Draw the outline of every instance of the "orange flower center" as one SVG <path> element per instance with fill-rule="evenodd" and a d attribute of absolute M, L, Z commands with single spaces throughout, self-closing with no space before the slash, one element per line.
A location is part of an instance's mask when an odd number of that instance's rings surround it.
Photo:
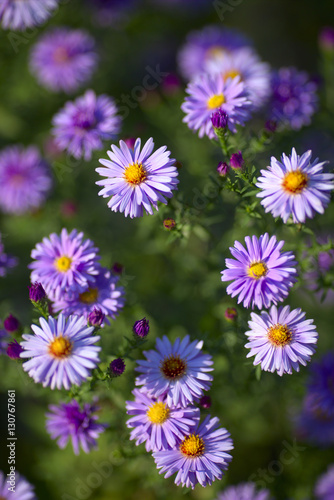
<path fill-rule="evenodd" d="M 308 176 L 300 170 L 294 170 L 296 171 L 291 171 L 285 175 L 282 185 L 284 190 L 290 193 L 294 194 L 298 194 L 302 192 L 306 187 L 308 183 Z"/>
<path fill-rule="evenodd" d="M 49 353 L 56 358 L 65 358 L 69 356 L 72 350 L 73 345 L 72 343 L 67 337 L 59 336 L 54 339 L 51 343 L 49 347 Z"/>
<path fill-rule="evenodd" d="M 292 338 L 292 334 L 291 330 L 287 327 L 287 325 L 276 324 L 268 329 L 268 338 L 272 345 L 276 346 L 277 347 L 283 347 L 291 342 Z"/>
<path fill-rule="evenodd" d="M 183 455 L 187 457 L 195 458 L 200 456 L 204 454 L 205 448 L 204 440 L 197 435 L 193 434 L 191 434 L 183 440 L 180 445 L 180 450 Z"/>
<path fill-rule="evenodd" d="M 98 288 L 89 288 L 88 290 L 80 294 L 79 293 L 79 297 L 80 301 L 86 304 L 91 304 L 96 302 L 98 297 Z"/>
<path fill-rule="evenodd" d="M 224 80 L 227 80 L 228 78 L 232 78 L 232 79 L 236 77 L 236 76 L 240 76 L 241 78 L 241 75 L 239 71 L 234 69 L 231 69 L 231 70 L 224 72 L 222 76 L 223 76 Z"/>

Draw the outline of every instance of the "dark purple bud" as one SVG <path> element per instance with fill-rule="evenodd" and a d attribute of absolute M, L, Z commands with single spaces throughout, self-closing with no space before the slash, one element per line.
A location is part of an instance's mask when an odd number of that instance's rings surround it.
<path fill-rule="evenodd" d="M 9 343 L 6 351 L 8 356 L 12 359 L 19 359 L 20 357 L 20 353 L 24 350 L 19 343 L 15 340 L 14 341 Z"/>
<path fill-rule="evenodd" d="M 163 221 L 163 226 L 168 230 L 170 230 L 174 228 L 176 224 L 175 220 L 172 218 L 168 218 Z"/>
<path fill-rule="evenodd" d="M 94 327 L 100 327 L 104 321 L 105 315 L 100 309 L 96 308 L 94 308 L 92 312 L 88 315 L 88 324 Z"/>
<path fill-rule="evenodd" d="M 212 404 L 211 397 L 207 395 L 203 395 L 205 396 L 202 396 L 199 402 L 200 406 L 201 406 L 206 409 L 210 408 Z"/>
<path fill-rule="evenodd" d="M 277 122 L 274 120 L 267 120 L 265 124 L 265 130 L 268 132 L 274 133 L 276 131 L 277 127 Z"/>
<path fill-rule="evenodd" d="M 67 200 L 62 203 L 60 208 L 61 212 L 64 217 L 69 218 L 73 217 L 78 211 L 78 207 L 76 203 L 72 200 Z"/>
<path fill-rule="evenodd" d="M 123 273 L 124 267 L 123 265 L 117 262 L 115 262 L 112 267 L 112 272 L 115 274 L 121 275 Z"/>
<path fill-rule="evenodd" d="M 334 28 L 332 27 L 327 26 L 322 29 L 319 35 L 319 44 L 320 48 L 326 51 L 333 51 L 334 49 Z"/>
<path fill-rule="evenodd" d="M 149 322 L 144 316 L 144 318 L 138 321 L 136 321 L 133 327 L 133 331 L 135 335 L 141 338 L 145 338 L 148 335 L 149 331 Z"/>
<path fill-rule="evenodd" d="M 116 377 L 119 376 L 123 374 L 125 370 L 125 365 L 126 367 L 124 360 L 121 358 L 116 358 L 118 359 L 114 359 L 110 364 L 110 371 L 112 375 Z"/>
<path fill-rule="evenodd" d="M 173 95 L 179 91 L 181 87 L 181 82 L 179 76 L 174 73 L 169 73 L 164 79 L 162 83 L 162 88 L 165 94 L 169 95 Z"/>
<path fill-rule="evenodd" d="M 175 161 L 174 166 L 178 169 L 176 170 L 180 170 L 182 167 L 183 166 L 181 162 L 179 161 Z"/>
<path fill-rule="evenodd" d="M 237 153 L 232 154 L 231 158 L 230 159 L 230 165 L 233 169 L 238 170 L 242 169 L 242 168 L 244 164 L 244 160 L 241 151 L 240 151 Z"/>
<path fill-rule="evenodd" d="M 220 176 L 224 177 L 228 174 L 230 169 L 229 165 L 225 162 L 219 162 L 218 166 L 217 167 L 217 171 Z"/>
<path fill-rule="evenodd" d="M 124 139 L 125 144 L 131 149 L 134 149 L 134 147 L 136 139 L 132 137 Z"/>
<path fill-rule="evenodd" d="M 227 127 L 228 121 L 228 116 L 226 112 L 221 109 L 218 109 L 212 114 L 211 119 L 212 124 L 215 129 L 224 129 Z"/>
<path fill-rule="evenodd" d="M 227 320 L 230 321 L 234 322 L 237 318 L 238 314 L 236 309 L 232 307 L 228 307 L 225 311 L 224 315 Z"/>
<path fill-rule="evenodd" d="M 41 283 L 36 282 L 30 286 L 29 289 L 29 299 L 34 302 L 39 302 L 45 298 L 46 297 L 46 293 Z"/>
<path fill-rule="evenodd" d="M 10 314 L 4 321 L 4 326 L 5 330 L 9 333 L 13 333 L 19 330 L 20 324 L 17 318 L 16 318 Z"/>

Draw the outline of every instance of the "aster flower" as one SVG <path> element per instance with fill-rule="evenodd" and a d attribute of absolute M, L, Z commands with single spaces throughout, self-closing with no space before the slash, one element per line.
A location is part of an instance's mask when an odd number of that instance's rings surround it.
<path fill-rule="evenodd" d="M 160 473 L 165 474 L 165 477 L 169 477 L 176 472 L 175 484 L 194 488 L 198 482 L 204 487 L 213 483 L 216 479 L 220 480 L 232 457 L 228 452 L 233 448 L 233 443 L 227 430 L 223 428 L 218 428 L 219 419 L 215 417 L 211 419 L 209 414 L 205 419 L 191 434 L 184 435 L 183 439 L 179 445 L 173 449 L 154 452 L 153 456 Z"/>
<path fill-rule="evenodd" d="M 41 283 L 50 299 L 54 300 L 59 297 L 60 292 L 77 291 L 80 293 L 85 291 L 88 287 L 95 282 L 95 276 L 99 273 L 100 267 L 98 263 L 99 256 L 97 255 L 98 251 L 91 240 L 83 240 L 84 236 L 82 232 L 78 233 L 75 229 L 70 233 L 64 228 L 59 235 L 53 233 L 47 238 L 43 238 L 42 242 L 37 244 L 35 249 L 32 250 L 31 257 L 35 260 L 27 267 L 32 269 L 31 278 L 31 282 L 37 282 Z"/>
<path fill-rule="evenodd" d="M 190 342 L 189 334 L 182 339 L 177 338 L 173 345 L 166 336 L 157 339 L 156 346 L 157 351 L 152 350 L 143 352 L 147 360 L 141 360 L 137 361 L 138 365 L 135 370 L 141 373 L 136 380 L 136 385 L 142 385 L 156 398 L 162 395 L 167 395 L 166 401 L 168 406 L 186 406 L 202 396 L 203 392 L 209 389 L 213 377 L 207 373 L 213 370 L 211 367 L 213 363 L 211 356 L 201 352 L 203 341 L 196 341 Z"/>
<path fill-rule="evenodd" d="M 46 429 L 52 439 L 57 439 L 57 444 L 61 449 L 65 448 L 71 439 L 73 448 L 75 454 L 78 455 L 81 447 L 85 453 L 89 453 L 92 449 L 97 450 L 97 439 L 100 434 L 104 432 L 106 425 L 97 423 L 98 416 L 94 413 L 99 409 L 95 406 L 87 403 L 81 408 L 79 404 L 76 400 L 72 400 L 69 404 L 62 403 L 58 405 L 49 405 L 50 412 L 46 414 Z"/>
<path fill-rule="evenodd" d="M 96 67 L 98 58 L 95 49 L 95 41 L 88 33 L 82 30 L 73 30 L 65 28 L 56 28 L 45 33 L 33 48 L 30 57 L 30 69 L 42 86 L 54 92 L 62 91 L 67 93 L 71 93 L 75 91 L 90 79 Z"/>
<path fill-rule="evenodd" d="M 133 429 L 130 435 L 130 440 L 136 440 L 136 446 L 145 442 L 146 451 L 157 451 L 165 449 L 173 448 L 183 440 L 185 434 L 190 433 L 192 428 L 196 425 L 199 419 L 199 410 L 193 407 L 181 408 L 171 408 L 166 404 L 164 396 L 160 396 L 156 399 L 149 395 L 136 389 L 132 392 L 135 397 L 135 401 L 126 401 L 127 415 L 134 415 L 127 422 L 127 426 Z"/>
<path fill-rule="evenodd" d="M 34 492 L 34 487 L 23 477 L 19 473 L 15 472 L 15 492 L 9 491 L 8 488 L 9 487 L 8 482 L 9 478 L 4 472 L 0 471 L 0 497 L 4 500 L 38 500 Z"/>
<path fill-rule="evenodd" d="M 1 0 L 0 5 L 0 23 L 4 29 L 18 30 L 22 31 L 42 24 L 50 17 L 52 13 L 58 6 L 59 0 L 38 0 L 40 1 L 32 0 Z"/>
<path fill-rule="evenodd" d="M 317 85 L 313 82 L 309 80 L 309 75 L 305 72 L 300 72 L 294 67 L 283 68 L 273 73 L 271 85 L 272 87 L 272 96 L 270 104 L 270 118 L 282 123 L 286 127 L 294 130 L 298 130 L 304 126 L 311 124 L 311 118 L 317 109 L 318 98 L 316 93 Z"/>
<path fill-rule="evenodd" d="M 202 74 L 190 83 L 186 89 L 189 96 L 186 97 L 181 107 L 186 115 L 183 119 L 183 122 L 187 123 L 189 128 L 198 132 L 199 137 L 206 135 L 211 139 L 216 138 L 216 134 L 212 124 L 211 117 L 214 112 L 219 109 L 226 112 L 228 116 L 227 126 L 234 134 L 237 130 L 235 125 L 243 125 L 250 117 L 250 108 L 251 104 L 246 95 L 244 83 L 240 82 L 240 77 L 229 78 L 225 81 L 220 74 Z"/>
<path fill-rule="evenodd" d="M 20 354 L 21 358 L 32 358 L 22 364 L 23 368 L 36 383 L 42 383 L 44 387 L 49 386 L 53 389 L 63 387 L 68 391 L 72 385 L 79 385 L 90 376 L 91 370 L 96 367 L 99 361 L 98 354 L 101 348 L 94 345 L 101 337 L 91 335 L 94 327 L 88 327 L 85 318 L 74 316 L 67 318 L 60 314 L 57 320 L 49 315 L 48 322 L 43 318 L 39 319 L 40 327 L 31 325 L 34 335 L 26 334 L 22 336 L 24 340 L 21 344 L 25 351 Z"/>
<path fill-rule="evenodd" d="M 103 148 L 103 140 L 109 140 L 114 139 L 120 130 L 121 118 L 116 114 L 118 110 L 113 99 L 105 95 L 97 96 L 92 90 L 88 90 L 83 96 L 78 98 L 73 102 L 67 102 L 64 108 L 59 111 L 53 119 L 53 123 L 54 127 L 52 132 L 56 139 L 56 143 L 61 150 L 65 150 L 76 158 L 83 158 L 87 161 L 91 159 L 93 151 Z"/>
<path fill-rule="evenodd" d="M 302 411 L 294 418 L 295 432 L 298 438 L 323 448 L 333 446 L 334 442 L 334 415 L 329 415 L 323 412 L 316 404 L 314 400 L 314 395 L 311 393 L 307 395 L 304 401 Z"/>
<path fill-rule="evenodd" d="M 191 32 L 188 36 L 185 44 L 181 49 L 178 56 L 178 62 L 180 71 L 185 78 L 189 80 L 201 73 L 207 71 L 207 64 L 209 64 L 223 60 L 229 54 L 235 50 L 249 45 L 248 39 L 236 31 L 218 26 L 208 26 L 200 31 Z"/>
<path fill-rule="evenodd" d="M 318 336 L 313 320 L 305 320 L 305 313 L 300 309 L 290 310 L 289 306 L 277 308 L 272 306 L 269 313 L 264 311 L 259 315 L 251 312 L 251 319 L 248 323 L 250 330 L 245 333 L 249 341 L 244 347 L 251 349 L 246 358 L 255 356 L 254 365 L 261 364 L 261 369 L 265 371 L 276 372 L 281 376 L 285 373 L 292 374 L 293 370 L 299 372 L 299 364 L 306 365 L 315 351 Z"/>
<path fill-rule="evenodd" d="M 317 482 L 315 488 L 315 495 L 318 500 L 332 500 L 334 497 L 334 464 L 331 464 L 328 468 L 327 472 L 320 477 Z"/>
<path fill-rule="evenodd" d="M 281 252 L 284 241 L 277 242 L 276 237 L 272 236 L 269 240 L 268 232 L 258 238 L 255 236 L 249 237 L 245 237 L 246 248 L 239 242 L 235 240 L 234 247 L 229 248 L 234 259 L 226 259 L 226 265 L 228 269 L 221 272 L 221 281 L 233 281 L 226 289 L 227 293 L 233 297 L 238 296 L 238 303 L 243 302 L 243 306 L 247 308 L 256 306 L 260 309 L 269 307 L 272 303 L 275 304 L 284 300 L 288 295 L 290 289 L 296 281 L 297 274 L 295 256 L 291 251 L 285 252 Z"/>
<path fill-rule="evenodd" d="M 334 416 L 334 394 L 333 390 L 334 376 L 334 352 L 327 352 L 319 362 L 313 363 L 310 367 L 310 378 L 308 384 L 309 391 L 312 395 L 312 402 L 314 405 L 315 411 L 319 410 L 319 411 L 328 415 Z"/>
<path fill-rule="evenodd" d="M 17 258 L 13 257 L 9 255 L 4 252 L 4 246 L 2 242 L 2 236 L 0 232 L 0 277 L 4 277 L 6 276 L 8 271 L 16 266 L 18 262 Z"/>
<path fill-rule="evenodd" d="M 178 179 L 177 181 L 178 172 L 174 165 L 175 160 L 169 158 L 170 152 L 166 150 L 166 145 L 160 148 L 152 154 L 154 146 L 153 139 L 149 139 L 141 150 L 141 141 L 138 137 L 133 150 L 126 145 L 124 141 L 120 141 L 120 149 L 112 144 L 111 151 L 106 152 L 111 160 L 100 159 L 100 163 L 105 166 L 96 169 L 97 173 L 106 178 L 95 183 L 100 186 L 104 186 L 98 194 L 105 198 L 111 196 L 107 206 L 113 211 L 124 212 L 124 216 L 137 217 L 143 216 L 144 209 L 149 214 L 153 214 L 152 206 L 158 211 L 157 201 L 167 204 L 165 197 L 171 198 L 173 190 L 177 189 Z"/>
<path fill-rule="evenodd" d="M 218 495 L 217 500 L 270 500 L 270 493 L 268 489 L 263 489 L 256 491 L 256 484 L 251 482 L 246 483 L 242 483 L 236 486 L 231 486 L 226 488 L 223 492 Z"/>
<path fill-rule="evenodd" d="M 290 157 L 288 157 L 283 153 L 280 162 L 274 157 L 271 158 L 271 166 L 266 170 L 261 170 L 262 177 L 259 177 L 256 186 L 262 190 L 257 196 L 264 199 L 260 202 L 264 207 L 266 212 L 271 212 L 274 217 L 280 216 L 286 224 L 291 214 L 294 223 L 301 223 L 305 222 L 306 218 L 313 218 L 316 212 L 323 214 L 325 208 L 328 204 L 330 199 L 330 192 L 334 187 L 334 175 L 329 173 L 324 173 L 323 167 L 328 162 L 323 162 L 319 163 L 317 158 L 311 163 L 312 150 L 308 151 L 301 156 L 297 155 L 296 151 L 293 147 Z"/>
<path fill-rule="evenodd" d="M 9 146 L 0 152 L 0 209 L 7 213 L 16 214 L 22 214 L 36 208 L 40 207 L 44 202 L 50 190 L 52 183 L 49 165 L 42 159 L 37 148 L 33 146 L 26 148 L 19 146 Z"/>
<path fill-rule="evenodd" d="M 124 297 L 124 288 L 117 286 L 120 277 L 114 276 L 107 268 L 101 268 L 93 281 L 89 283 L 89 287 L 81 291 L 69 291 L 58 296 L 55 300 L 53 306 L 55 312 L 61 311 L 64 315 L 68 316 L 72 314 L 82 316 L 87 319 L 92 312 L 97 308 L 106 316 L 115 319 L 119 312 L 123 307 L 125 302 Z M 109 320 L 105 317 L 104 323 L 110 324 Z"/>
<path fill-rule="evenodd" d="M 209 59 L 205 64 L 205 71 L 209 73 L 218 73 L 222 75 L 224 79 L 231 78 L 239 76 L 241 81 L 245 84 L 245 89 L 252 104 L 253 108 L 259 109 L 266 101 L 269 97 L 271 89 L 271 74 L 269 65 L 261 61 L 257 54 L 251 48 L 245 47 L 234 51 L 220 59 Z"/>

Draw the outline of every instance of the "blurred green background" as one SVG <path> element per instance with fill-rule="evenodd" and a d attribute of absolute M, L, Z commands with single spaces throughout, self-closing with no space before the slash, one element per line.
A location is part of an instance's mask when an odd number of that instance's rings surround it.
<path fill-rule="evenodd" d="M 7 421 L 6 402 L 8 389 L 17 389 L 17 470 L 36 486 L 37 497 L 42 500 L 84 499 L 105 500 L 190 498 L 212 500 L 225 485 L 253 479 L 269 489 L 278 500 L 311 498 L 314 482 L 333 459 L 333 449 L 322 450 L 305 443 L 299 443 L 304 449 L 276 475 L 274 462 L 280 460 L 280 454 L 295 438 L 290 418 L 300 407 L 305 392 L 306 368 L 292 376 L 263 373 L 259 381 L 251 361 L 247 361 L 244 336 L 249 313 L 238 307 L 239 319 L 235 327 L 224 320 L 225 307 L 237 304 L 226 295 L 220 276 L 229 247 L 248 234 L 275 233 L 301 258 L 307 241 L 306 237 L 268 217 L 260 221 L 248 218 L 236 206 L 236 199 L 231 195 L 216 196 L 204 212 L 197 213 L 199 222 L 181 224 L 183 236 L 176 239 L 162 227 L 163 218 L 175 216 L 179 200 L 194 208 L 198 194 L 210 188 L 220 154 L 207 139 L 201 140 L 182 123 L 181 105 L 185 86 L 182 82 L 179 89 L 170 96 L 162 84 L 135 105 L 124 121 L 121 137 L 153 137 L 157 148 L 165 144 L 181 165 L 178 199 L 155 215 L 132 220 L 108 210 L 105 199 L 98 197 L 96 166 L 106 151 L 97 152 L 89 164 L 64 156 L 48 158 L 54 172 L 54 189 L 45 206 L 35 213 L 22 216 L 0 215 L 0 227 L 6 251 L 20 258 L 19 266 L 0 283 L 0 319 L 12 312 L 28 328 L 33 316 L 28 296 L 30 251 L 43 237 L 64 227 L 80 229 L 100 247 L 103 265 L 119 262 L 126 268 L 120 282 L 126 287 L 127 304 L 120 315 L 102 334 L 103 359 L 106 365 L 118 351 L 124 335 L 130 335 L 134 321 L 145 316 L 150 320 L 151 330 L 145 348 L 152 348 L 156 337 L 165 334 L 172 339 L 189 333 L 191 337 L 205 340 L 204 349 L 214 355 L 214 382 L 210 392 L 213 402 L 210 413 L 219 417 L 223 425 L 231 432 L 235 447 L 227 477 L 204 489 L 199 486 L 192 492 L 175 486 L 172 478 L 166 480 L 158 474 L 151 456 L 128 439 L 124 401 L 131 398 L 135 374 L 133 361 L 127 360 L 126 374 L 112 382 L 110 390 L 102 384 L 95 389 L 101 401 L 101 421 L 109 423 L 109 429 L 100 438 L 98 451 L 76 457 L 70 445 L 62 452 L 46 433 L 44 416 L 48 404 L 63 400 L 67 394 L 38 387 L 22 371 L 19 364 L 1 356 L 1 427 L 6 437 Z M 149 66 L 171 74 L 176 72 L 176 54 L 189 31 L 214 23 L 222 24 L 211 0 L 204 9 L 164 8 L 158 1 L 142 2 L 122 25 L 100 28 L 94 22 L 84 1 L 71 0 L 44 26 L 16 41 L 16 52 L 9 32 L 0 31 L 0 148 L 16 143 L 37 144 L 47 157 L 45 145 L 49 137 L 52 117 L 67 100 L 66 95 L 50 93 L 38 85 L 28 69 L 29 52 L 41 34 L 52 26 L 63 25 L 88 30 L 97 40 L 100 57 L 98 70 L 87 87 L 119 99 L 141 84 Z M 225 14 L 224 25 L 234 27 L 248 35 L 262 58 L 274 67 L 293 65 L 319 76 L 321 66 L 317 41 L 319 30 L 334 21 L 334 3 L 327 1 L 245 0 Z M 294 145 L 300 153 L 312 147 L 315 156 L 333 163 L 334 119 L 330 109 L 317 115 L 312 127 L 277 138 L 269 151 L 255 158 L 256 168 L 267 166 L 270 156 L 290 152 Z M 309 318 L 314 318 L 320 335 L 317 356 L 333 347 L 332 308 L 318 303 L 309 296 L 302 281 L 290 294 L 288 304 L 305 309 Z M 332 203 L 324 215 L 307 224 L 320 234 L 332 232 L 334 212 Z M 75 211 L 69 215 L 63 205 L 70 201 L 75 204 Z M 0 470 L 7 471 L 5 450 L 1 458 Z M 261 129 L 264 118 L 258 118 L 253 127 Z"/>

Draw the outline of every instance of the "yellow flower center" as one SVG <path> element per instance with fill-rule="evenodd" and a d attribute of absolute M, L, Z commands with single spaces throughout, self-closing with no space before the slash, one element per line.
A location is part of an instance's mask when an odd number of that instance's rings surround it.
<path fill-rule="evenodd" d="M 133 185 L 137 185 L 145 181 L 147 177 L 147 173 L 141 163 L 136 162 L 130 165 L 125 169 L 124 176 L 127 182 Z"/>
<path fill-rule="evenodd" d="M 300 170 L 294 170 L 296 171 L 291 171 L 285 175 L 282 185 L 284 190 L 290 193 L 294 194 L 298 194 L 302 192 L 306 187 L 308 183 L 308 176 Z"/>
<path fill-rule="evenodd" d="M 248 274 L 251 278 L 258 279 L 267 274 L 268 270 L 267 266 L 262 262 L 258 262 L 251 264 L 248 269 Z"/>
<path fill-rule="evenodd" d="M 268 329 L 268 338 L 272 345 L 276 346 L 277 347 L 283 347 L 291 342 L 292 338 L 292 334 L 291 330 L 287 327 L 287 325 L 276 324 Z"/>
<path fill-rule="evenodd" d="M 162 424 L 168 419 L 170 411 L 168 407 L 162 402 L 156 402 L 151 406 L 147 412 L 147 416 L 152 423 L 157 424 Z"/>
<path fill-rule="evenodd" d="M 225 81 L 226 80 L 229 78 L 233 78 L 232 79 L 236 77 L 236 76 L 240 76 L 241 78 L 241 75 L 239 71 L 234 69 L 230 69 L 232 70 L 227 71 L 222 75 Z"/>
<path fill-rule="evenodd" d="M 208 108 L 211 109 L 219 108 L 225 101 L 225 99 L 224 94 L 215 94 L 210 98 L 208 99 L 207 104 Z"/>
<path fill-rule="evenodd" d="M 70 269 L 72 261 L 72 259 L 66 256 L 62 256 L 55 260 L 55 265 L 56 269 L 60 272 L 66 272 Z"/>
<path fill-rule="evenodd" d="M 183 440 L 180 445 L 180 449 L 181 453 L 187 457 L 190 457 L 195 458 L 204 454 L 205 449 L 205 445 L 203 439 L 199 437 L 200 436 L 193 434 L 191 434 Z"/>
<path fill-rule="evenodd" d="M 186 371 L 187 365 L 186 361 L 182 360 L 179 356 L 176 356 L 172 354 L 171 356 L 165 357 L 161 365 L 160 369 L 164 376 L 168 379 L 176 379 L 181 377 Z"/>
<path fill-rule="evenodd" d="M 80 301 L 86 304 L 91 304 L 96 302 L 98 297 L 98 288 L 89 288 L 88 290 L 80 294 L 79 293 L 79 297 Z"/>
<path fill-rule="evenodd" d="M 65 358 L 69 356 L 72 350 L 73 343 L 66 337 L 60 336 L 54 339 L 49 346 L 49 353 L 55 357 L 56 358 Z"/>

